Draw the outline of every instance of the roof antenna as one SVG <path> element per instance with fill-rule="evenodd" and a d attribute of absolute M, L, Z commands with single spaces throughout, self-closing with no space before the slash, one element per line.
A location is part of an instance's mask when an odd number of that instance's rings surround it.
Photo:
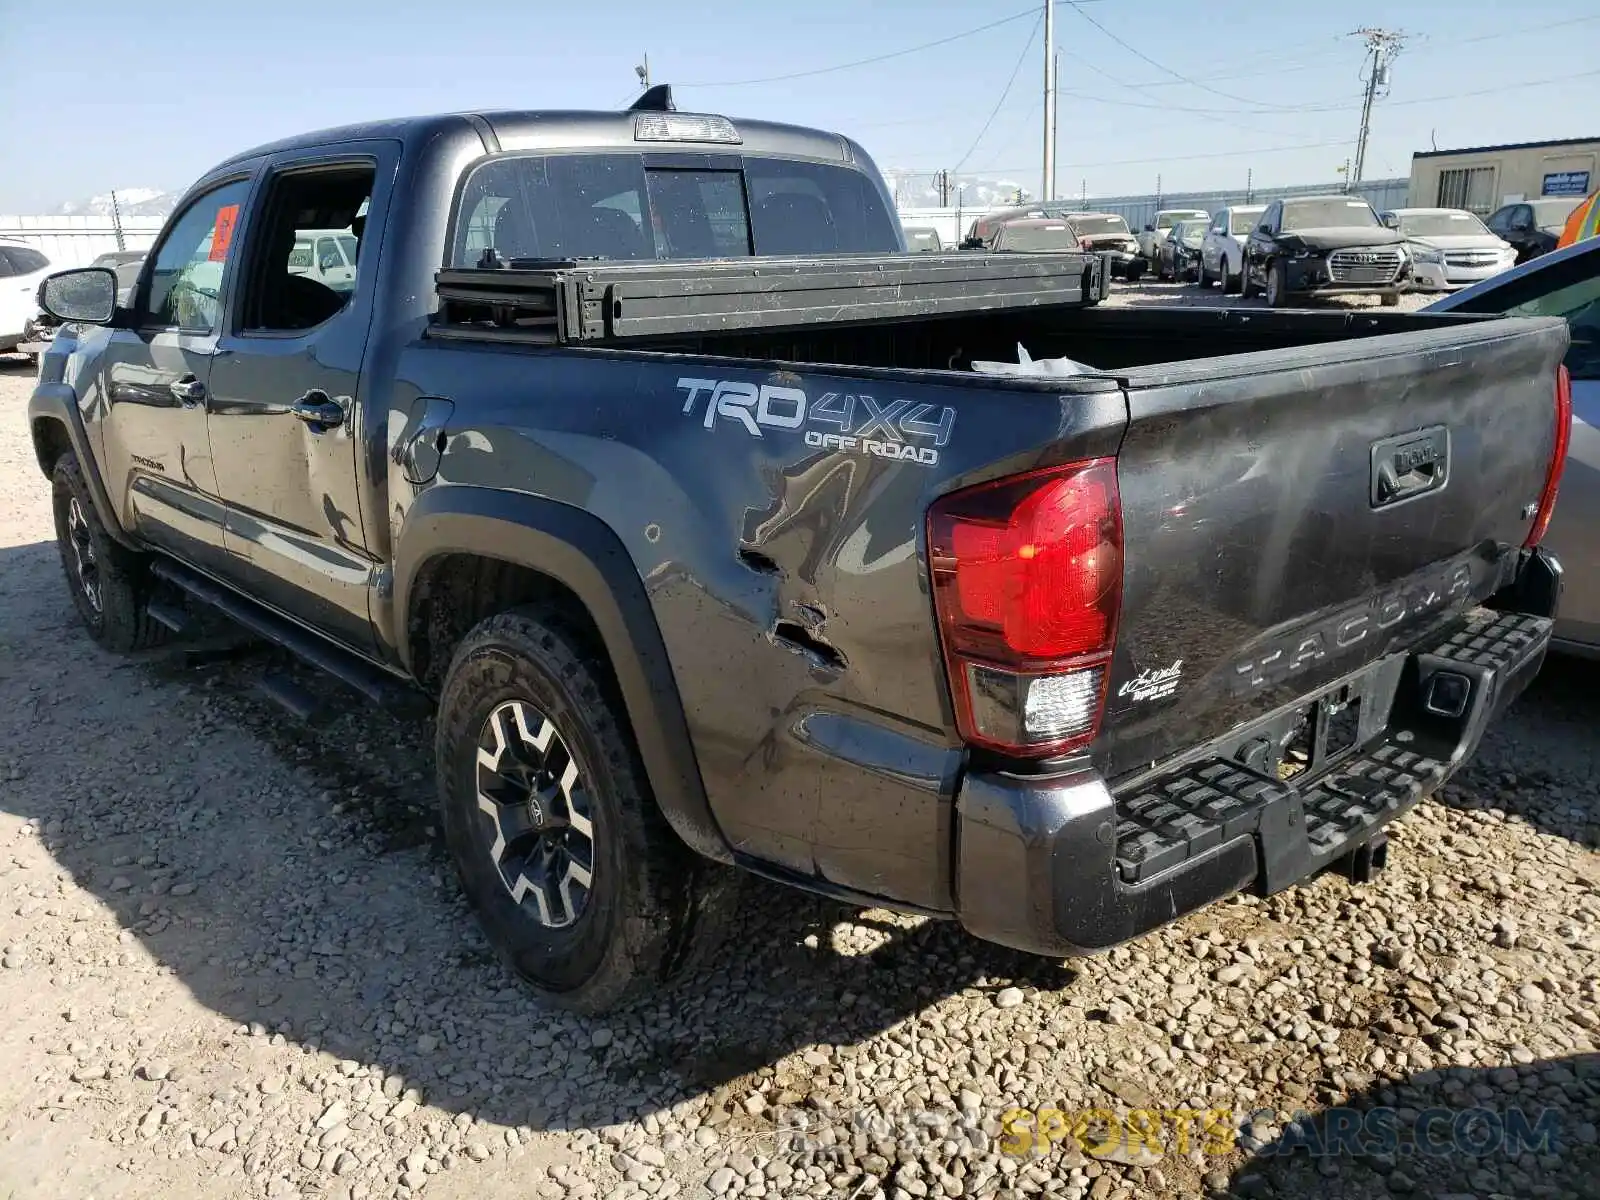
<path fill-rule="evenodd" d="M 628 111 L 671 112 L 677 111 L 672 98 L 670 84 L 658 84 L 647 88 L 630 107 Z"/>

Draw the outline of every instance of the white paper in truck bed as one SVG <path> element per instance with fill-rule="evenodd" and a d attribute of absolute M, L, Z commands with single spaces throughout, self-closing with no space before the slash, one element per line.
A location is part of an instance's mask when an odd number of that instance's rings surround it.
<path fill-rule="evenodd" d="M 1095 373 L 1095 368 L 1064 357 L 1034 360 L 1020 342 L 1017 346 L 1018 362 L 1010 363 L 974 360 L 971 365 L 973 372 L 994 375 L 1021 376 L 1064 377 Z"/>

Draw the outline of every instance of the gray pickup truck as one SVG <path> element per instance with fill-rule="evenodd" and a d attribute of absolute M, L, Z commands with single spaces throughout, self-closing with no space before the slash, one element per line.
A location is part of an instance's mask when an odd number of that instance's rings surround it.
<path fill-rule="evenodd" d="M 1560 591 L 1560 568 L 1538 545 L 1558 485 L 1565 322 L 1448 315 L 1104 307 L 1106 260 L 1094 254 L 908 253 L 881 177 L 859 145 L 834 134 L 676 111 L 659 88 L 627 112 L 452 115 L 331 129 L 240 153 L 195 183 L 160 235 L 125 306 L 110 271 L 81 269 L 47 279 L 40 300 L 61 324 L 28 409 L 38 466 L 50 485 L 71 603 L 104 648 L 126 652 L 186 633 L 197 613 L 219 612 L 380 703 L 435 706 L 438 785 L 448 846 L 493 942 L 522 977 L 562 1004 L 597 1011 L 666 978 L 706 941 L 730 865 L 847 900 L 955 919 L 978 937 L 1052 956 L 1115 945 L 1240 888 L 1272 893 L 1341 863 L 1359 878 L 1384 862 L 1384 826 L 1449 777 L 1540 667 Z M 304 229 L 345 230 L 357 243 L 355 278 L 336 287 L 293 269 L 292 250 Z M 282 679 L 270 689 L 291 711 L 314 716 L 319 700 Z"/>

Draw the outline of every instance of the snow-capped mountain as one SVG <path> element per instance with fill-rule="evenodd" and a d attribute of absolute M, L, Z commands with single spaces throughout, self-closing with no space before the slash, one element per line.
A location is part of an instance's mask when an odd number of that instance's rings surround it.
<path fill-rule="evenodd" d="M 180 193 L 148 188 L 134 187 L 115 191 L 116 208 L 122 217 L 140 216 L 163 217 L 169 214 L 180 197 Z M 69 201 L 62 204 L 57 211 L 61 215 L 92 216 L 111 217 L 113 208 L 112 193 L 107 193 L 79 201 Z"/>

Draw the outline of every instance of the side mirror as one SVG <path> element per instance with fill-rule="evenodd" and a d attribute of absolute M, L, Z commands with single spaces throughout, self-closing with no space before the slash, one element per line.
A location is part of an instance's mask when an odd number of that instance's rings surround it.
<path fill-rule="evenodd" d="M 1381 218 L 1382 224 L 1388 229 L 1396 231 L 1400 230 L 1400 222 L 1398 217 L 1392 213 L 1384 213 Z"/>
<path fill-rule="evenodd" d="M 1155 228 L 1153 224 L 1145 224 L 1143 228 L 1143 232 L 1151 233 L 1155 232 Z"/>
<path fill-rule="evenodd" d="M 115 274 L 111 269 L 90 267 L 64 271 L 48 276 L 40 285 L 37 298 L 39 308 L 59 321 L 105 324 L 111 321 L 116 309 L 118 287 Z"/>
<path fill-rule="evenodd" d="M 1270 226 L 1264 223 L 1256 226 L 1256 232 L 1270 235 L 1271 231 Z"/>

